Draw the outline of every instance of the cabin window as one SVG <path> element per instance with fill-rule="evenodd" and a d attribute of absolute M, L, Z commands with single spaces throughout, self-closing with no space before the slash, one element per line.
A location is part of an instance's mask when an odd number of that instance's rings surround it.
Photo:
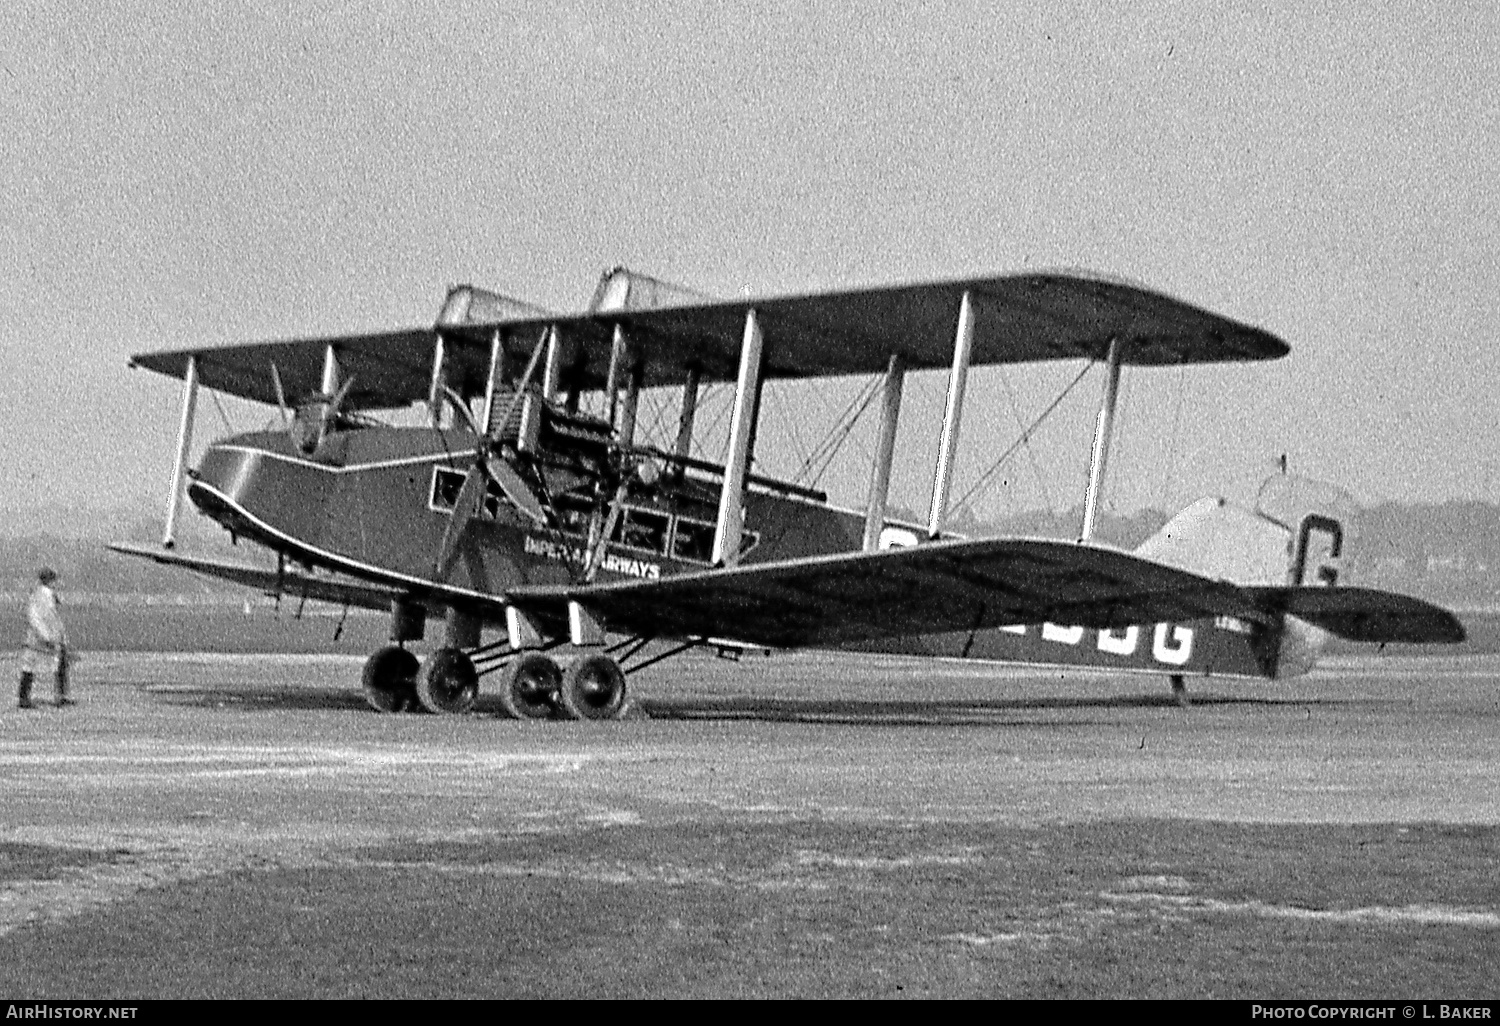
<path fill-rule="evenodd" d="M 447 467 L 434 467 L 429 505 L 433 510 L 451 512 L 456 504 L 466 476 L 463 472 Z"/>
<path fill-rule="evenodd" d="M 710 523 L 680 518 L 676 521 L 676 528 L 673 539 L 672 554 L 673 558 L 708 563 L 711 559 L 715 527 Z"/>
<path fill-rule="evenodd" d="M 674 558 L 705 563 L 711 563 L 716 528 L 715 524 L 684 518 L 677 518 L 671 554 Z M 739 554 L 742 557 L 758 545 L 760 533 L 747 530 L 742 533 Z"/>
<path fill-rule="evenodd" d="M 611 540 L 628 547 L 649 551 L 658 554 L 665 554 L 670 519 L 668 515 L 654 511 L 627 507 L 621 517 Z"/>
<path fill-rule="evenodd" d="M 435 511 L 451 513 L 455 508 L 467 474 L 452 467 L 434 467 L 429 507 Z M 478 515 L 487 520 L 499 520 L 502 503 L 506 502 L 501 491 L 494 481 L 487 481 L 483 506 Z"/>

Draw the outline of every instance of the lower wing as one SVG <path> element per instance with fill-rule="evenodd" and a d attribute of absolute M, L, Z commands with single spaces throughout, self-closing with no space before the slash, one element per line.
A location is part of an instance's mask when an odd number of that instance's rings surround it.
<path fill-rule="evenodd" d="M 289 566 L 281 570 L 272 570 L 237 563 L 181 554 L 162 548 L 113 542 L 108 548 L 118 553 L 145 558 L 161 564 L 181 567 L 207 576 L 225 580 L 276 595 L 287 595 L 364 608 L 389 610 L 393 599 L 403 596 L 402 589 L 327 575 L 309 573 Z"/>
<path fill-rule="evenodd" d="M 720 638 L 782 648 L 832 645 L 884 637 L 982 629 L 1046 621 L 1100 628 L 1192 619 L 1221 614 L 1261 621 L 1269 618 L 1237 588 L 1115 550 L 1060 541 L 1029 539 L 937 542 L 910 548 L 809 558 L 654 580 L 516 590 L 510 597 L 519 605 L 560 599 L 579 603 L 611 631 L 642 635 Z"/>
<path fill-rule="evenodd" d="M 640 636 L 723 639 L 776 648 L 827 646 L 884 638 L 1048 622 L 1102 629 L 1226 616 L 1270 626 L 1288 613 L 1355 642 L 1460 642 L 1466 635 L 1451 612 L 1416 598 L 1365 588 L 1241 587 L 1207 578 L 1112 549 L 1055 540 L 993 539 L 936 543 L 874 553 L 848 553 L 642 581 L 570 586 L 523 587 L 477 602 L 487 620 L 501 621 L 506 605 L 515 605 L 555 631 L 564 629 L 570 601 L 585 607 L 610 632 Z M 110 549 L 265 591 L 372 609 L 389 609 L 394 599 L 413 597 L 405 587 L 293 569 L 271 570 L 138 545 L 112 544 Z"/>
<path fill-rule="evenodd" d="M 562 600 L 578 602 L 611 631 L 647 636 L 712 637 L 782 648 L 832 645 L 883 638 L 1048 622 L 1101 629 L 1225 616 L 1270 626 L 1289 613 L 1353 641 L 1457 642 L 1465 633 L 1451 612 L 1417 599 L 1365 588 L 1249 588 L 1214 580 L 1113 549 L 1056 540 L 992 539 L 934 543 L 910 548 L 819 557 L 654 580 L 516 590 L 508 597 L 523 608 Z"/>

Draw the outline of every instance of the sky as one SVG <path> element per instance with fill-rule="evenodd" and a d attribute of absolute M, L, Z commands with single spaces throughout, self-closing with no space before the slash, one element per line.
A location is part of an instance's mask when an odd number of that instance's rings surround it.
<path fill-rule="evenodd" d="M 13 527 L 129 518 L 164 508 L 181 394 L 175 381 L 125 367 L 132 352 L 430 324 L 449 285 L 468 282 L 565 311 L 582 309 L 602 272 L 620 264 L 718 296 L 771 295 L 1065 266 L 1115 274 L 1279 334 L 1293 353 L 1278 363 L 1127 371 L 1107 509 L 1176 508 L 1205 493 L 1245 497 L 1283 452 L 1293 470 L 1343 484 L 1363 502 L 1500 501 L 1500 17 L 1490 0 L 1389 3 L 1032 3 L 730 4 L 140 2 L 9 4 L 0 38 L 0 389 L 0 515 Z M 970 502 L 979 515 L 1080 503 L 1102 374 L 1095 369 Z M 961 497 L 1082 368 L 1062 364 L 975 372 L 953 494 Z M 761 448 L 763 470 L 790 475 L 861 382 L 838 382 L 811 396 L 772 390 Z M 892 500 L 925 512 L 941 418 L 943 379 L 923 374 L 909 385 Z M 822 482 L 840 503 L 862 505 L 874 414 L 868 414 Z M 200 401 L 196 448 L 229 431 L 262 426 L 270 412 Z"/>

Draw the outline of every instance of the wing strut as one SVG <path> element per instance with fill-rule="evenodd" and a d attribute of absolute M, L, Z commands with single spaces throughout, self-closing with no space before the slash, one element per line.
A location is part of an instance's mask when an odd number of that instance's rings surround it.
<path fill-rule="evenodd" d="M 618 414 L 612 420 L 616 427 L 620 444 L 628 447 L 634 443 L 640 392 L 643 385 L 645 366 L 639 355 L 630 346 L 621 327 L 616 325 L 612 354 L 618 354 L 619 361 L 628 362 L 628 368 L 625 372 L 625 394 L 618 406 Z"/>
<path fill-rule="evenodd" d="M 974 323 L 972 293 L 966 289 L 961 300 L 938 459 L 935 473 L 928 527 L 929 538 L 934 540 L 940 537 L 946 515 L 961 422 L 966 384 L 974 336 Z"/>
<path fill-rule="evenodd" d="M 884 382 L 881 419 L 869 493 L 862 550 L 869 552 L 877 551 L 884 523 L 892 464 L 904 383 L 905 361 L 900 353 L 891 355 Z"/>
<path fill-rule="evenodd" d="M 523 395 L 521 423 L 517 447 L 520 451 L 534 452 L 538 443 L 543 406 L 555 397 L 561 373 L 561 340 L 556 326 L 551 326 L 544 330 L 538 346 L 546 347 L 538 351 L 545 352 L 540 389 L 530 388 L 519 391 L 518 395 Z"/>
<path fill-rule="evenodd" d="M 198 362 L 196 354 L 188 357 L 184 379 L 183 402 L 179 426 L 177 450 L 171 483 L 163 541 L 163 547 L 169 549 L 175 547 L 175 530 L 183 493 L 183 481 L 186 471 L 194 424 L 198 387 Z"/>
<path fill-rule="evenodd" d="M 447 388 L 446 347 L 444 335 L 436 330 L 435 335 L 428 401 L 430 423 L 433 428 L 442 429 L 444 392 Z"/>
<path fill-rule="evenodd" d="M 675 441 L 674 454 L 681 459 L 690 455 L 699 396 L 699 384 L 701 376 L 701 367 L 689 366 L 686 370 L 681 402 L 681 408 L 678 433 Z M 684 465 L 679 461 L 674 469 L 674 473 L 680 478 L 684 470 Z"/>
<path fill-rule="evenodd" d="M 505 364 L 504 336 L 500 328 L 496 328 L 492 334 L 490 354 L 480 433 L 488 435 L 492 429 L 492 418 L 497 389 L 504 382 Z"/>
<path fill-rule="evenodd" d="M 1101 504 L 1106 467 L 1112 438 L 1114 418 L 1118 399 L 1122 354 L 1125 346 L 1118 335 L 1110 340 L 1107 359 L 1107 380 L 1097 422 L 1091 458 L 1090 474 L 1080 534 L 1080 541 L 1089 541 L 1093 537 Z"/>
<path fill-rule="evenodd" d="M 712 556 L 714 565 L 731 566 L 738 561 L 744 524 L 743 498 L 759 402 L 760 381 L 763 359 L 763 338 L 755 308 L 750 308 L 746 313 L 730 433 L 729 448 L 721 491 Z"/>

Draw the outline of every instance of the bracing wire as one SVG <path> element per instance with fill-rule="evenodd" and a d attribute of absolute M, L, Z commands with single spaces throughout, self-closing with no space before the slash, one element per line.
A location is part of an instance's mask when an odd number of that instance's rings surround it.
<path fill-rule="evenodd" d="M 827 447 L 832 436 L 836 433 L 843 422 L 858 401 L 860 394 L 856 394 L 839 414 L 828 434 L 824 435 L 817 445 L 809 451 L 804 445 L 802 453 L 804 458 L 796 470 L 791 476 L 791 480 L 801 483 L 806 483 L 805 478 L 817 463 L 822 453 Z"/>
<path fill-rule="evenodd" d="M 227 431 L 233 435 L 234 429 L 221 402 L 217 391 L 213 389 L 208 389 L 210 395 Z"/>
<path fill-rule="evenodd" d="M 1029 444 L 1029 436 L 1019 406 L 1018 399 L 1005 371 L 1003 364 L 998 369 L 1007 393 L 1014 419 L 1022 431 L 1021 439 L 1026 452 L 1040 491 L 1049 513 L 1053 512 L 1055 507 L 1046 483 L 1046 476 L 1042 473 L 1035 450 Z"/>
<path fill-rule="evenodd" d="M 1031 435 L 1040 425 L 1064 400 L 1083 379 L 1098 361 L 1091 360 L 1040 415 L 1023 431 L 1020 437 L 1010 447 L 1006 449 L 957 502 L 952 505 L 952 509 L 956 510 L 967 505 L 975 495 L 985 488 L 1007 459 L 1028 442 Z"/>
<path fill-rule="evenodd" d="M 711 385 L 705 386 L 700 394 L 698 410 L 699 417 L 710 406 L 714 407 L 712 418 L 701 430 L 695 426 L 693 443 L 703 458 L 712 460 L 713 456 L 708 453 L 703 439 L 718 438 L 720 429 L 729 416 L 733 406 L 732 401 L 722 401 L 727 394 L 732 396 L 732 392 L 726 393 L 724 389 L 715 388 Z"/>
<path fill-rule="evenodd" d="M 798 418 L 785 415 L 782 410 L 782 402 L 769 402 L 762 407 L 771 410 L 776 417 L 781 429 L 789 438 L 793 447 L 792 458 L 805 459 L 809 453 L 809 449 L 798 424 Z M 769 381 L 766 386 L 768 391 L 771 385 Z"/>
<path fill-rule="evenodd" d="M 878 396 L 880 380 L 876 379 L 867 389 L 863 400 L 853 414 L 847 421 L 836 439 L 827 449 L 826 453 L 809 482 L 809 486 L 817 486 L 829 469 L 846 441 L 850 438 L 854 429 L 865 412 Z"/>
<path fill-rule="evenodd" d="M 659 443 L 664 447 L 667 443 L 660 443 L 661 434 L 664 427 L 664 421 L 669 404 L 663 395 L 642 392 L 642 399 L 646 400 L 645 404 L 650 415 L 644 431 L 638 431 L 638 437 L 653 443 Z"/>
<path fill-rule="evenodd" d="M 847 438 L 878 393 L 883 377 L 875 376 L 862 387 L 849 402 L 836 420 L 834 426 L 820 444 L 810 453 L 793 476 L 793 480 L 810 486 L 816 484 L 826 472 Z"/>

